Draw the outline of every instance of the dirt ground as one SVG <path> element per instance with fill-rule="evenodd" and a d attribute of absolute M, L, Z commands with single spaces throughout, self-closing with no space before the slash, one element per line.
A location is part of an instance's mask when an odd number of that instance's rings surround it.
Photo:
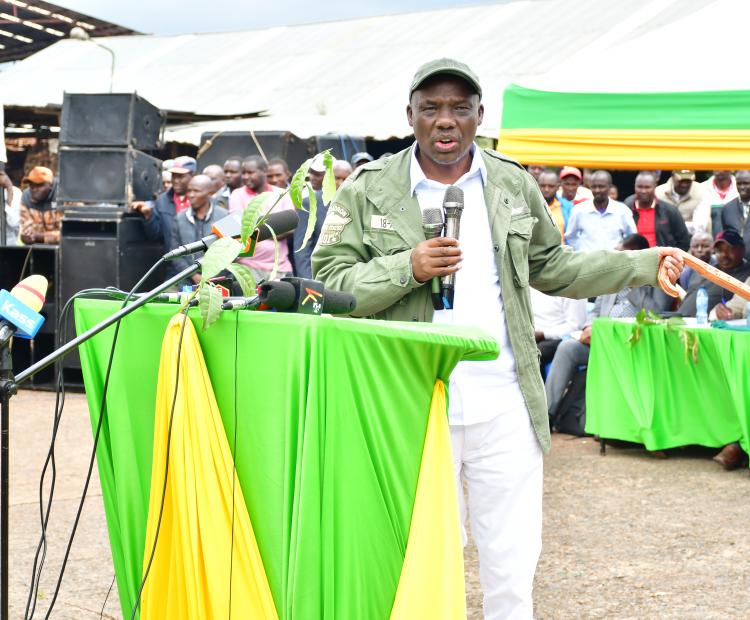
<path fill-rule="evenodd" d="M 719 619 L 750 617 L 750 538 L 749 534 L 750 476 L 747 469 L 727 473 L 710 460 L 711 450 L 671 450 L 668 459 L 656 459 L 637 447 L 608 447 L 607 456 L 601 457 L 594 441 L 558 435 L 553 438 L 553 451 L 545 461 L 544 546 L 536 577 L 534 595 L 537 619 L 597 618 Z M 11 404 L 10 618 L 24 617 L 34 551 L 39 537 L 38 484 L 40 469 L 49 444 L 54 394 L 22 391 Z M 95 473 L 52 618 L 84 620 L 102 617 L 121 618 L 116 587 L 103 605 L 114 576 L 99 484 Z M 43 617 L 48 609 L 83 485 L 92 442 L 85 399 L 81 394 L 69 394 L 57 448 L 58 479 L 49 531 L 49 546 L 35 617 Z M 470 545 L 465 552 L 469 619 L 481 619 L 481 602 L 475 549 Z"/>

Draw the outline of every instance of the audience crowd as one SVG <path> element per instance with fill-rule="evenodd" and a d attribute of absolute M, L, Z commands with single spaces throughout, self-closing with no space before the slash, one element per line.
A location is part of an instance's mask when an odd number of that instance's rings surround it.
<path fill-rule="evenodd" d="M 575 251 L 601 249 L 641 249 L 656 246 L 678 247 L 737 279 L 750 283 L 750 220 L 750 171 L 716 171 L 703 183 L 697 183 L 695 171 L 675 170 L 665 184 L 659 184 L 661 171 L 642 171 L 637 174 L 632 193 L 621 202 L 616 199 L 619 194 L 608 171 L 583 171 L 567 165 L 558 171 L 535 165 L 528 167 L 528 172 L 536 179 L 553 219 L 561 230 L 561 240 Z M 706 290 L 711 319 L 727 320 L 746 318 L 748 303 L 687 267 L 680 278 L 680 298 L 675 300 L 650 285 L 592 299 L 592 310 L 581 319 L 580 311 L 561 300 L 555 300 L 535 291 L 531 295 L 542 374 L 544 378 L 551 426 L 566 413 L 565 408 L 579 406 L 584 409 L 585 390 L 578 404 L 564 397 L 572 392 L 576 379 L 585 374 L 590 349 L 592 320 L 599 317 L 625 318 L 634 316 L 643 309 L 662 315 L 696 316 L 699 290 Z M 744 463 L 747 457 L 736 442 L 725 447 L 714 459 L 728 470 Z"/>
<path fill-rule="evenodd" d="M 705 182 L 698 182 L 693 170 L 676 170 L 661 184 L 662 172 L 643 170 L 636 175 L 632 193 L 620 201 L 620 188 L 614 185 L 609 170 L 590 171 L 566 165 L 559 170 L 530 164 L 527 171 L 535 178 L 552 217 L 560 230 L 561 242 L 575 251 L 602 249 L 640 249 L 656 246 L 675 246 L 750 285 L 750 170 L 716 170 Z M 592 321 L 598 317 L 634 317 L 642 308 L 663 315 L 696 316 L 698 291 L 705 289 L 709 303 L 710 319 L 728 320 L 746 318 L 748 303 L 686 267 L 680 279 L 680 297 L 677 301 L 648 285 L 585 301 L 551 297 L 531 289 L 541 372 L 545 380 L 550 420 L 559 419 L 564 396 L 588 362 Z M 292 176 L 286 161 L 255 156 L 228 158 L 222 165 L 207 165 L 199 175 L 196 160 L 186 155 L 164 162 L 163 190 L 154 201 L 133 203 L 133 211 L 143 218 L 146 237 L 163 242 L 165 251 L 207 236 L 214 222 L 232 212 L 242 211 L 257 194 L 270 193 L 261 210 L 265 213 L 288 187 Z M 13 186 L 8 176 L 0 168 L 0 191 L 5 192 L 7 244 L 53 244 L 59 242 L 61 211 L 55 208 L 57 183 L 52 170 L 37 165 L 26 174 L 23 192 Z M 274 261 L 278 259 L 278 277 L 292 274 L 311 279 L 310 256 L 319 236 L 327 208 L 323 200 L 322 186 L 325 169 L 321 156 L 310 165 L 308 180 L 317 204 L 317 219 L 309 243 L 302 249 L 312 199 L 306 188 L 297 231 L 279 239 L 278 252 L 271 239 L 258 244 L 252 257 L 238 259 L 250 268 L 258 282 L 270 278 Z M 359 152 L 348 161 L 336 160 L 333 167 L 337 188 L 358 167 L 374 159 L 369 153 Z M 745 456 L 738 444 L 730 444 L 715 459 L 729 470 L 739 465 Z M 277 203 L 273 210 L 294 209 L 288 194 Z M 170 263 L 171 275 L 188 265 L 185 259 Z"/>

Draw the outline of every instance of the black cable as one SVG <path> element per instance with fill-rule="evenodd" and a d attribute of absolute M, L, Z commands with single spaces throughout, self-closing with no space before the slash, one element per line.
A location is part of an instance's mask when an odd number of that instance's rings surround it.
<path fill-rule="evenodd" d="M 104 600 L 100 613 L 100 620 L 103 618 L 105 608 L 109 597 L 114 585 L 115 581 L 115 577 L 114 575 L 111 583 Z"/>
<path fill-rule="evenodd" d="M 115 323 L 115 329 L 103 386 L 98 421 L 90 460 L 84 487 L 79 504 L 60 570 L 51 602 L 44 620 L 49 619 L 59 594 L 67 563 L 82 512 L 91 478 L 96 457 L 96 452 L 103 422 L 106 412 L 106 399 L 114 356 L 121 323 L 121 319 Z M 128 294 L 121 307 L 124 308 L 139 288 L 158 268 L 165 260 L 162 258 L 154 264 L 131 290 Z"/>
<path fill-rule="evenodd" d="M 143 590 L 151 569 L 152 563 L 154 558 L 162 521 L 169 467 L 169 460 L 171 444 L 172 428 L 174 412 L 177 398 L 179 383 L 179 375 L 181 359 L 183 337 L 188 318 L 188 308 L 183 311 L 184 317 L 183 322 L 178 343 L 178 348 L 176 364 L 174 390 L 169 419 L 164 474 L 164 479 L 161 496 L 159 512 L 154 539 L 148 563 L 141 582 L 131 615 L 131 620 L 133 620 L 140 604 Z"/>
<path fill-rule="evenodd" d="M 238 379 L 238 343 L 239 321 L 239 311 L 235 315 L 235 336 L 234 367 L 235 371 L 234 384 L 234 421 L 233 444 L 232 455 L 233 459 L 232 482 L 232 499 L 231 522 L 230 560 L 229 583 L 229 600 L 228 611 L 229 617 L 231 620 L 232 608 L 233 558 L 234 542 L 235 506 L 235 488 L 236 472 L 237 450 L 237 427 L 238 419 L 237 415 Z"/>
<path fill-rule="evenodd" d="M 39 499 L 41 534 L 34 558 L 32 570 L 32 577 L 24 616 L 27 620 L 34 617 L 39 584 L 47 551 L 46 531 L 50 515 L 56 480 L 55 443 L 65 401 L 65 389 L 62 371 L 62 367 L 58 366 L 56 397 L 51 441 L 40 476 L 39 489 Z M 67 342 L 67 316 L 74 300 L 81 297 L 98 296 L 111 293 L 114 289 L 86 289 L 77 293 L 67 301 L 58 318 L 55 347 L 59 348 L 63 342 Z M 52 473 L 46 511 L 44 504 L 44 485 L 47 469 L 50 465 Z"/>

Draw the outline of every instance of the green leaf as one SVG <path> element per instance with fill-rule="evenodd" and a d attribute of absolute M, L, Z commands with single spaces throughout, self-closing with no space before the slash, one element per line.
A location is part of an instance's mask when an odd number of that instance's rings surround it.
<path fill-rule="evenodd" d="M 247 266 L 237 263 L 233 263 L 227 267 L 227 270 L 231 272 L 235 277 L 241 288 L 244 296 L 249 297 L 254 296 L 256 293 L 257 285 L 251 271 Z"/>
<path fill-rule="evenodd" d="M 309 198 L 310 208 L 306 230 L 301 246 L 295 251 L 299 252 L 306 246 L 314 231 L 317 217 L 317 197 L 311 186 L 308 183 L 309 193 Z"/>
<path fill-rule="evenodd" d="M 275 279 L 277 275 L 279 263 L 279 245 L 276 234 L 271 226 L 267 226 L 271 234 L 274 244 L 274 261 L 272 270 L 269 276 L 268 280 L 271 281 Z"/>
<path fill-rule="evenodd" d="M 637 323 L 643 323 L 646 316 L 646 312 L 645 309 L 641 309 L 637 314 L 635 318 Z"/>
<path fill-rule="evenodd" d="M 333 168 L 334 159 L 329 149 L 324 152 L 324 163 L 326 170 L 322 185 L 323 199 L 325 205 L 330 204 L 335 195 L 337 190 Z"/>
<path fill-rule="evenodd" d="M 207 280 L 215 276 L 223 270 L 235 260 L 243 248 L 242 244 L 233 238 L 223 237 L 214 242 L 208 249 L 201 259 L 201 272 L 203 280 Z"/>
<path fill-rule="evenodd" d="M 202 330 L 207 330 L 212 324 L 218 320 L 221 314 L 222 298 L 221 292 L 213 285 L 206 280 L 202 280 L 200 285 L 199 302 L 200 313 L 203 320 Z"/>
<path fill-rule="evenodd" d="M 272 192 L 264 192 L 254 196 L 242 213 L 241 230 L 241 242 L 243 249 L 247 244 L 248 237 L 256 229 L 262 207 Z"/>
<path fill-rule="evenodd" d="M 302 190 L 305 184 L 305 180 L 307 176 L 310 166 L 313 160 L 310 158 L 303 163 L 296 171 L 292 179 L 289 190 L 290 197 L 294 205 L 298 209 L 302 209 Z"/>

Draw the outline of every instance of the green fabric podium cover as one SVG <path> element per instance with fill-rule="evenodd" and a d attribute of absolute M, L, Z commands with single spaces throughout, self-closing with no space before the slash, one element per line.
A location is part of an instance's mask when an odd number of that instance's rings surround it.
<path fill-rule="evenodd" d="M 431 397 L 436 378 L 447 380 L 458 360 L 492 360 L 498 355 L 497 342 L 480 330 L 412 323 L 396 323 L 263 312 L 227 312 L 208 331 L 200 333 L 200 341 L 229 442 L 233 446 L 236 420 L 236 466 L 279 618 L 334 618 L 364 618 L 388 618 L 404 558 Z M 154 407 L 160 348 L 166 325 L 178 307 L 170 304 L 151 304 L 123 320 L 116 349 L 97 457 L 111 546 L 123 612 L 129 617 L 141 580 L 152 465 Z M 81 347 L 81 359 L 92 423 L 96 427 L 106 367 L 114 330 L 112 326 Z M 75 312 L 78 334 L 119 310 L 120 303 L 100 300 L 76 300 Z M 190 311 L 191 318 L 199 328 L 198 311 Z"/>
<path fill-rule="evenodd" d="M 594 322 L 586 388 L 586 431 L 603 437 L 640 443 L 650 450 L 659 450 L 688 445 L 720 447 L 739 439 L 748 451 L 748 429 L 750 425 L 750 333 L 692 327 L 699 340 L 698 361 L 686 360 L 682 342 L 677 328 L 668 329 L 662 325 L 644 326 L 640 341 L 631 347 L 627 342 L 632 329 L 632 323 L 601 318 Z"/>

